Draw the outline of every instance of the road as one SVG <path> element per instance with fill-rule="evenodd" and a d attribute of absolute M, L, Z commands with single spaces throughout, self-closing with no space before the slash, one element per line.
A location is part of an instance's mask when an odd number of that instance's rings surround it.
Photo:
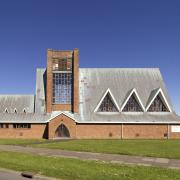
<path fill-rule="evenodd" d="M 12 171 L 10 170 L 0 169 L 0 180 L 27 180 L 30 178 L 22 177 L 20 172 Z M 37 176 L 36 176 L 32 179 L 35 180 L 54 180 L 53 178 L 49 178 Z"/>

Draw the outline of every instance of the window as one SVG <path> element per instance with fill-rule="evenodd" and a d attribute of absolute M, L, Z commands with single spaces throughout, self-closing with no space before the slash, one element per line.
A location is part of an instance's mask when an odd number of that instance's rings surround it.
<path fill-rule="evenodd" d="M 0 123 L 0 128 L 9 128 L 9 124 L 4 124 Z"/>
<path fill-rule="evenodd" d="M 72 58 L 64 57 L 66 58 L 54 58 L 52 61 L 52 70 L 55 71 L 72 71 Z"/>
<path fill-rule="evenodd" d="M 103 100 L 98 110 L 98 112 L 118 112 L 118 110 L 115 105 L 113 101 L 109 92 L 108 92 L 104 99 Z"/>
<path fill-rule="evenodd" d="M 14 109 L 14 113 L 17 113 L 17 109 Z"/>
<path fill-rule="evenodd" d="M 135 97 L 135 96 L 134 92 L 131 97 L 129 99 L 123 110 L 123 112 L 142 112 L 142 109 L 137 101 Z"/>
<path fill-rule="evenodd" d="M 154 100 L 150 107 L 149 106 L 148 112 L 169 112 L 169 111 L 165 105 L 164 104 L 159 95 L 154 99 Z"/>
<path fill-rule="evenodd" d="M 13 128 L 31 128 L 31 124 L 13 124 Z"/>
<path fill-rule="evenodd" d="M 26 113 L 26 109 L 23 109 L 23 113 Z"/>
<path fill-rule="evenodd" d="M 72 73 L 53 73 L 53 103 L 58 104 L 70 104 L 72 100 Z"/>
<path fill-rule="evenodd" d="M 6 113 L 8 113 L 8 109 L 6 107 L 5 112 Z"/>

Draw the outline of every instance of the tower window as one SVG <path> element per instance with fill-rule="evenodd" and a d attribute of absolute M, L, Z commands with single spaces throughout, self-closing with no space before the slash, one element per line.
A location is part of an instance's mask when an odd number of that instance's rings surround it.
<path fill-rule="evenodd" d="M 72 71 L 72 58 L 64 57 L 66 58 L 54 58 L 52 62 L 52 70 L 55 71 Z"/>
<path fill-rule="evenodd" d="M 58 104 L 70 104 L 72 99 L 72 73 L 53 73 L 53 103 Z"/>

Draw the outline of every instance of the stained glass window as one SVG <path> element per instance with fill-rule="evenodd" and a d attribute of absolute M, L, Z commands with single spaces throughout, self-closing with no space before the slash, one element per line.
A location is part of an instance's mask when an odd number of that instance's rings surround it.
<path fill-rule="evenodd" d="M 148 112 L 168 112 L 168 110 L 166 106 L 164 104 L 159 95 L 154 99 L 154 100 L 150 107 L 149 106 Z"/>
<path fill-rule="evenodd" d="M 135 97 L 135 96 L 134 92 L 131 97 L 130 97 L 123 110 L 123 112 L 142 112 L 142 109 L 137 101 Z"/>
<path fill-rule="evenodd" d="M 115 105 L 111 97 L 110 93 L 107 93 L 107 94 L 103 100 L 98 110 L 98 112 L 117 112 L 118 110 Z"/>
<path fill-rule="evenodd" d="M 53 103 L 58 104 L 70 104 L 72 99 L 72 73 L 53 73 Z"/>

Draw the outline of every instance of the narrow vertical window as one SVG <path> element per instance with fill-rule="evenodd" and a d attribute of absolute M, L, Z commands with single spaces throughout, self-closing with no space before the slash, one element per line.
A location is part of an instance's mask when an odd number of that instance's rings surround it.
<path fill-rule="evenodd" d="M 65 58 L 57 59 L 57 58 L 53 60 L 53 72 L 53 77 L 52 82 L 53 80 L 52 93 L 52 102 L 55 104 L 71 104 L 72 100 L 72 58 Z"/>

